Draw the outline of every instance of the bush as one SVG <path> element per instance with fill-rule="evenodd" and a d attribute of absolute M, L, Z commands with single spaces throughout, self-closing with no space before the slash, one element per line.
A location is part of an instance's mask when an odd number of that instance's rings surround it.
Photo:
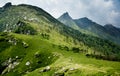
<path fill-rule="evenodd" d="M 79 48 L 75 47 L 73 47 L 72 50 L 73 52 L 78 53 L 80 52 Z"/>
<path fill-rule="evenodd" d="M 16 27 L 15 33 L 23 34 L 27 34 L 34 35 L 36 34 L 36 32 L 30 25 L 20 21 L 17 23 L 18 27 L 17 29 Z"/>
<path fill-rule="evenodd" d="M 49 40 L 50 37 L 49 34 L 43 33 L 40 35 L 45 39 Z"/>

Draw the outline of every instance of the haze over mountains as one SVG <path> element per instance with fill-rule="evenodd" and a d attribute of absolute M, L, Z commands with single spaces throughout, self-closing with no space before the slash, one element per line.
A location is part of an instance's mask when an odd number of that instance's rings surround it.
<path fill-rule="evenodd" d="M 70 17 L 68 13 L 66 13 L 58 19 L 61 21 L 59 21 L 53 17 L 48 13 L 41 8 L 34 6 L 25 4 L 15 5 L 10 4 L 12 3 L 8 3 L 1 7 L 0 10 L 0 76 L 80 76 L 101 76 L 105 75 L 111 76 L 109 75 L 115 76 L 120 75 L 120 54 L 119 35 L 116 34 L 120 32 L 119 29 L 109 24 L 102 26 L 92 21 L 86 17 L 84 18 L 79 19 L 75 19 L 75 20 Z M 114 40 L 115 38 L 116 36 L 116 40 Z"/>
<path fill-rule="evenodd" d="M 64 24 L 73 28 L 75 28 L 76 27 L 77 30 L 78 28 L 77 28 L 78 26 L 80 30 L 81 29 L 82 29 L 90 32 L 101 38 L 110 40 L 118 44 L 120 44 L 120 28 L 115 27 L 111 24 L 106 24 L 105 26 L 98 24 L 95 22 L 94 22 L 88 18 L 86 17 L 81 18 L 77 19 L 72 19 L 72 17 L 69 17 L 71 16 L 67 13 L 65 13 L 59 17 L 58 20 Z"/>

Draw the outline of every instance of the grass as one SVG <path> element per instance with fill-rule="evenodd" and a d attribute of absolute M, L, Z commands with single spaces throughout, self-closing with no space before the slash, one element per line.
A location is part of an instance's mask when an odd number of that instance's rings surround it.
<path fill-rule="evenodd" d="M 4 74 L 7 76 L 25 75 L 26 76 L 52 76 L 56 73 L 60 74 L 64 74 L 66 76 L 80 76 L 78 75 L 84 76 L 88 75 L 89 76 L 98 76 L 107 75 L 105 76 L 112 75 L 119 76 L 120 74 L 120 62 L 107 61 L 103 60 L 99 60 L 92 58 L 87 58 L 84 54 L 80 53 L 75 53 L 72 51 L 67 51 L 64 49 L 60 50 L 58 46 L 54 45 L 49 41 L 42 38 L 41 36 L 37 35 L 33 36 L 29 35 L 15 34 L 12 33 L 16 39 L 18 39 L 17 45 L 11 45 L 3 51 L 1 51 L 0 55 L 0 59 L 2 63 L 10 58 L 11 58 L 14 60 L 19 62 L 19 65 L 18 65 L 8 73 Z M 51 67 L 49 71 L 40 73 L 40 70 L 44 69 L 46 66 L 50 66 Z M 22 42 L 24 42 L 28 44 L 28 46 L 27 48 L 23 47 Z M 27 66 L 25 65 L 29 60 L 30 64 L 31 65 Z M 18 56 L 18 59 L 15 60 L 15 57 Z M 74 70 L 69 70 L 72 69 Z"/>

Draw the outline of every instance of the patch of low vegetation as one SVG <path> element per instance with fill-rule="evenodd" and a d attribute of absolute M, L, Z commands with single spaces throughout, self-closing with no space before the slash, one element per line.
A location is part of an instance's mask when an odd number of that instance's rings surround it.
<path fill-rule="evenodd" d="M 32 27 L 28 24 L 25 23 L 21 21 L 20 20 L 17 24 L 18 27 L 17 28 L 15 31 L 15 33 L 24 34 L 31 35 L 35 35 L 36 33 L 35 29 L 32 28 L 34 27 Z"/>

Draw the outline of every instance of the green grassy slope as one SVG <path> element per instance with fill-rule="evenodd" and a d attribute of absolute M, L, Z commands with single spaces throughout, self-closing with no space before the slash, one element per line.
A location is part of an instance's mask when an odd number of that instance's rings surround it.
<path fill-rule="evenodd" d="M 120 62 L 115 62 L 102 60 L 98 60 L 93 58 L 88 58 L 82 53 L 75 53 L 72 51 L 68 51 L 65 49 L 60 49 L 58 45 L 52 44 L 45 39 L 44 39 L 40 36 L 21 35 L 18 34 L 10 34 L 6 36 L 10 38 L 12 38 L 11 37 L 16 39 L 16 45 L 12 43 L 8 42 L 7 41 L 6 43 L 7 39 L 5 41 L 1 41 L 6 44 L 7 43 L 9 44 L 7 48 L 0 52 L 0 59 L 2 64 L 6 64 L 4 63 L 10 60 L 11 57 L 11 63 L 10 61 L 6 67 L 2 67 L 4 68 L 4 73 L 2 70 L 2 73 L 6 76 L 14 76 L 19 75 L 32 76 L 34 75 L 39 76 L 39 75 L 44 76 L 52 76 L 56 74 L 63 74 L 66 76 L 70 75 L 68 76 L 89 75 L 120 75 Z M 20 64 L 16 65 L 13 69 L 7 69 L 7 68 L 10 64 L 14 64 L 16 62 Z M 43 72 L 40 71 L 44 69 L 48 66 L 51 68 L 48 70 Z M 26 47 L 22 44 L 23 42 L 27 44 L 28 46 Z M 27 62 L 30 62 L 30 65 L 26 65 Z M 6 71 L 10 70 L 9 71 L 9 72 Z M 3 47 L 5 46 L 0 46 Z"/>

